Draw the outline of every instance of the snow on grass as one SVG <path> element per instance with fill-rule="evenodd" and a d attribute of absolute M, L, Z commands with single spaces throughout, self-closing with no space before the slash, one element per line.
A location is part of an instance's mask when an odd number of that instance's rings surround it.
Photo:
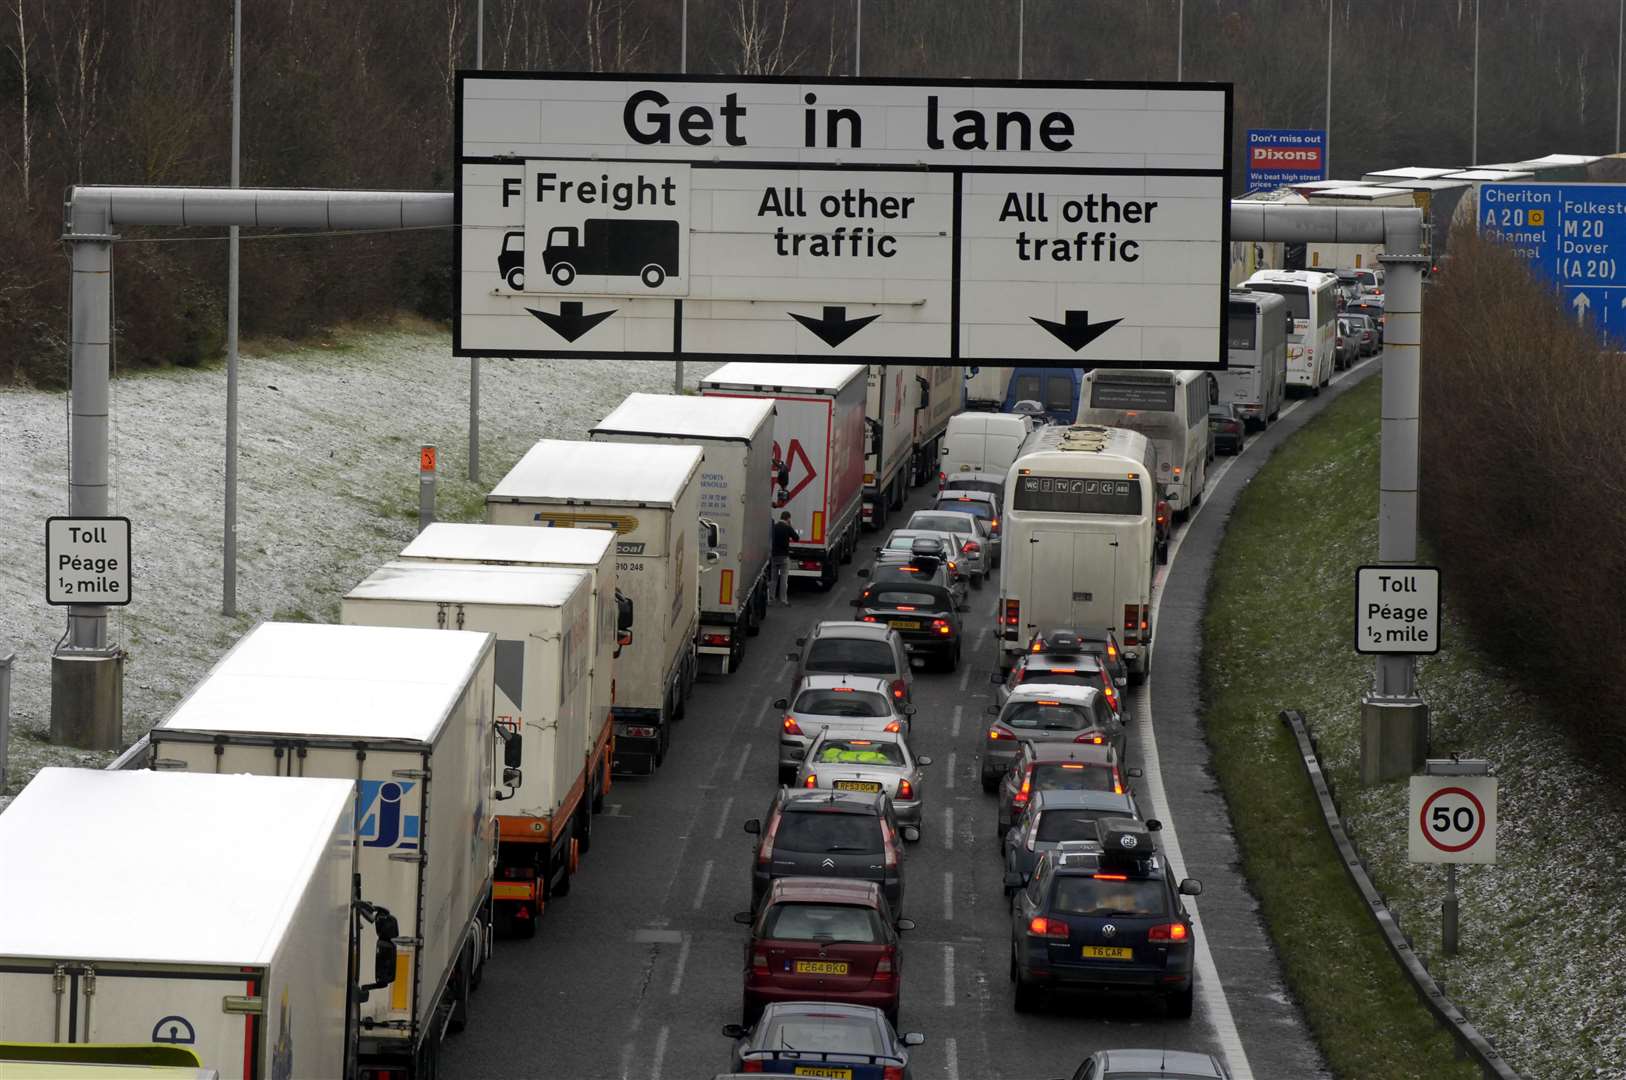
<path fill-rule="evenodd" d="M 1471 628 L 1455 617 L 1449 581 L 1445 583 L 1443 651 L 1419 664 L 1419 688 L 1431 707 L 1431 754 L 1489 758 L 1500 778 L 1498 864 L 1459 868 L 1461 954 L 1451 959 L 1440 954 L 1440 902 L 1444 895 L 1445 868 L 1410 864 L 1406 846 L 1407 785 L 1402 781 L 1364 789 L 1359 782 L 1359 699 L 1372 685 L 1373 661 L 1352 652 L 1354 568 L 1376 554 L 1377 418 L 1375 391 L 1366 395 L 1367 421 L 1328 441 L 1331 411 L 1285 447 L 1255 481 L 1234 518 L 1216 573 L 1215 601 L 1226 604 L 1225 638 L 1205 672 L 1211 700 L 1240 696 L 1303 709 L 1337 789 L 1341 811 L 1375 881 L 1445 990 L 1523 1075 L 1531 1077 L 1626 1077 L 1626 1029 L 1618 1015 L 1626 996 L 1626 920 L 1619 890 L 1626 873 L 1626 812 L 1618 784 L 1570 745 L 1542 699 L 1475 649 Z M 1280 737 L 1273 715 L 1261 708 L 1257 726 L 1225 729 L 1261 756 Z M 1319 460 L 1301 460 L 1311 444 Z M 1249 506 L 1262 496 L 1276 506 Z"/>
<path fill-rule="evenodd" d="M 484 494 L 539 437 L 579 438 L 630 391 L 671 392 L 671 365 L 640 361 L 483 360 L 481 390 L 481 483 L 467 480 L 468 361 L 452 357 L 446 334 L 394 331 L 351 332 L 336 341 L 241 358 L 237 617 L 221 615 L 225 369 L 163 371 L 116 379 L 112 397 L 111 513 L 132 518 L 133 604 L 112 612 L 109 641 L 128 650 L 123 708 L 126 744 L 150 728 L 245 630 L 261 619 L 336 620 L 340 595 L 402 548 L 417 530 L 418 446 L 433 443 L 439 448 L 439 516 L 444 520 L 479 520 Z M 65 611 L 44 604 L 44 520 L 67 511 L 67 444 L 64 394 L 0 388 L 0 442 L 7 450 L 0 497 L 0 651 L 15 649 L 10 787 L 15 792 L 43 765 L 102 765 L 113 755 L 49 746 L 50 654 L 67 625 Z M 686 369 L 690 385 L 711 367 L 692 363 Z"/>

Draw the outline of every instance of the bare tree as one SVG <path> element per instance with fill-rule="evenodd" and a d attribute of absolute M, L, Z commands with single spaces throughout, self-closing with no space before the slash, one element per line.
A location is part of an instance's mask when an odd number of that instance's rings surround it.
<path fill-rule="evenodd" d="M 17 30 L 17 42 L 15 46 L 8 45 L 7 50 L 18 64 L 21 88 L 21 121 L 20 156 L 15 160 L 20 172 L 22 199 L 24 207 L 30 203 L 32 159 L 32 129 L 29 108 L 29 58 L 30 48 L 23 0 L 14 0 L 13 7 Z"/>
<path fill-rule="evenodd" d="M 45 5 L 45 24 L 49 63 L 48 77 L 51 83 L 57 120 L 71 146 L 74 183 L 83 183 L 86 146 L 99 120 L 98 104 L 102 82 L 103 55 L 109 37 L 104 7 L 95 0 L 79 0 L 72 4 L 64 2 Z M 52 19 L 64 17 L 65 26 L 53 26 Z"/>
<path fill-rule="evenodd" d="M 762 0 L 735 0 L 732 9 L 725 12 L 728 28 L 738 46 L 737 73 L 749 75 L 777 75 L 785 72 L 799 62 L 805 50 L 797 50 L 793 55 L 787 52 L 787 35 L 790 24 L 792 0 L 780 0 L 777 15 L 771 10 L 765 13 Z"/>

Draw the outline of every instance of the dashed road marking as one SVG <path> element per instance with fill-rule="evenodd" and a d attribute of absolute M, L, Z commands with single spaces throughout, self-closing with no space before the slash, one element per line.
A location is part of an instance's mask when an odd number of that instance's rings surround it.
<path fill-rule="evenodd" d="M 676 957 L 674 974 L 669 989 L 669 993 L 675 996 L 680 992 L 691 947 L 691 938 L 685 936 L 681 942 L 677 958 Z"/>
<path fill-rule="evenodd" d="M 943 813 L 943 825 L 942 830 L 945 849 L 952 850 L 954 845 L 954 815 L 952 807 L 945 809 Z"/>
<path fill-rule="evenodd" d="M 741 752 L 739 760 L 733 771 L 732 777 L 733 781 L 737 783 L 741 781 L 746 764 L 749 758 L 754 744 L 748 742 Z"/>
<path fill-rule="evenodd" d="M 703 866 L 697 892 L 692 905 L 693 910 L 700 910 L 703 905 L 705 896 L 714 864 L 714 860 L 708 860 Z"/>
<path fill-rule="evenodd" d="M 949 791 L 953 790 L 955 783 L 955 777 L 957 770 L 957 754 L 951 751 L 947 759 L 947 766 L 944 784 L 945 791 Z"/>
<path fill-rule="evenodd" d="M 944 872 L 943 902 L 944 918 L 945 922 L 953 920 L 953 891 L 954 877 L 952 872 Z"/>
<path fill-rule="evenodd" d="M 955 954 L 953 945 L 943 945 L 944 961 L 943 1004 L 946 1007 L 952 1007 L 956 1004 L 955 985 Z"/>
<path fill-rule="evenodd" d="M 963 705 L 954 705 L 952 713 L 951 734 L 951 738 L 959 738 L 963 707 Z"/>
<path fill-rule="evenodd" d="M 669 1026 L 663 1025 L 657 1035 L 654 1054 L 654 1058 L 650 1074 L 650 1080 L 660 1080 L 670 1032 Z"/>
<path fill-rule="evenodd" d="M 713 835 L 714 840 L 720 840 L 723 835 L 731 813 L 734 798 L 731 795 L 724 803 L 721 814 L 719 816 L 719 820 Z"/>

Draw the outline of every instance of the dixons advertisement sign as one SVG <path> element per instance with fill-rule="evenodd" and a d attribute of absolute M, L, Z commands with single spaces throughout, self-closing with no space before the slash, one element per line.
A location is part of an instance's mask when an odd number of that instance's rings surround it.
<path fill-rule="evenodd" d="M 1250 129 L 1247 133 L 1247 155 L 1248 167 L 1246 186 L 1247 191 L 1268 190 L 1292 184 L 1326 179 L 1326 133 L 1321 130 L 1295 129 Z"/>

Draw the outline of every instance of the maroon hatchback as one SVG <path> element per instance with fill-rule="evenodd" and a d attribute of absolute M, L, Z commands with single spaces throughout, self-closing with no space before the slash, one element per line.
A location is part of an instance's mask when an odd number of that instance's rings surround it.
<path fill-rule="evenodd" d="M 915 927 L 909 919 L 894 920 L 878 883 L 846 879 L 792 877 L 775 879 L 757 913 L 739 912 L 733 919 L 752 928 L 752 937 L 745 950 L 742 1025 L 751 1026 L 767 1003 L 787 1001 L 832 1001 L 879 1008 L 896 1028 L 900 999 L 901 961 L 897 932 Z"/>

